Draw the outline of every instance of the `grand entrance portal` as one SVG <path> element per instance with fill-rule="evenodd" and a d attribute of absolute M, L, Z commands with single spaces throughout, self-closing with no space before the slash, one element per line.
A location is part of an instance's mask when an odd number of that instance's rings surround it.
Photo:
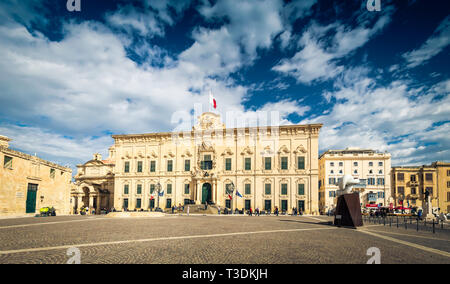
<path fill-rule="evenodd" d="M 202 187 L 202 201 L 201 199 L 202 204 L 203 204 L 207 203 L 205 202 L 212 203 L 212 188 L 211 184 L 207 183 L 204 183 Z"/>

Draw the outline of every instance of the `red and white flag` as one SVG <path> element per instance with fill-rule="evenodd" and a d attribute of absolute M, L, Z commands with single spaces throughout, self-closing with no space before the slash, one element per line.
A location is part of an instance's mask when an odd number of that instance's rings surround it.
<path fill-rule="evenodd" d="M 209 97 L 210 105 L 215 109 L 217 108 L 217 104 L 215 99 L 212 94 L 211 89 L 209 92 Z"/>

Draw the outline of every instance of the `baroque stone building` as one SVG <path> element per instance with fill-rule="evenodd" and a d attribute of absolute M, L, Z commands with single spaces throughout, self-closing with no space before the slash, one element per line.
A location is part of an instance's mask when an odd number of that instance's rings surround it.
<path fill-rule="evenodd" d="M 115 142 L 110 149 L 109 158 L 104 161 L 98 158 L 78 166 L 77 183 L 77 192 L 71 195 L 97 208 L 112 206 L 117 210 L 146 210 L 157 207 L 166 208 L 181 204 L 215 204 L 221 207 L 273 211 L 275 207 L 290 213 L 294 207 L 308 214 L 318 214 L 318 138 L 321 124 L 268 127 L 226 128 L 217 113 L 207 112 L 198 117 L 198 124 L 186 132 L 113 135 Z M 87 196 L 101 196 L 103 192 L 103 197 L 88 200 Z M 157 190 L 161 192 L 158 199 Z"/>
<path fill-rule="evenodd" d="M 55 208 L 57 214 L 70 214 L 70 193 L 72 174 L 72 169 L 58 165 L 31 155 L 26 154 L 9 148 L 10 139 L 4 136 L 0 136 L 0 160 L 2 164 L 0 168 L 0 215 L 24 215 L 27 213 L 38 213 L 40 208 L 49 206 Z"/>
<path fill-rule="evenodd" d="M 319 162 L 319 205 L 321 212 L 326 212 L 335 208 L 339 180 L 346 174 L 350 175 L 361 180 L 360 184 L 353 187 L 360 193 L 361 204 L 362 208 L 373 208 L 390 206 L 393 201 L 391 197 L 391 189 L 390 185 L 391 179 L 391 154 L 380 152 L 370 149 L 348 148 L 344 150 L 329 150 L 320 155 Z"/>
<path fill-rule="evenodd" d="M 450 163 L 440 162 L 435 162 L 429 165 L 402 167 L 392 167 L 392 190 L 395 202 L 395 206 L 402 207 L 421 209 L 424 207 L 425 197 L 427 190 L 431 199 L 432 207 L 436 210 L 440 209 L 440 212 L 449 213 L 450 211 Z"/>

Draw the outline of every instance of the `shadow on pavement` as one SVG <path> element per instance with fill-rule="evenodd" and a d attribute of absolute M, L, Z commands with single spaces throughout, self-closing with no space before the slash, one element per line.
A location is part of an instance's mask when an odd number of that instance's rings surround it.
<path fill-rule="evenodd" d="M 333 223 L 333 221 L 316 222 L 301 221 L 297 220 L 285 220 L 282 219 L 278 221 L 287 222 L 293 222 L 307 224 L 311 224 L 327 226 L 334 226 Z"/>

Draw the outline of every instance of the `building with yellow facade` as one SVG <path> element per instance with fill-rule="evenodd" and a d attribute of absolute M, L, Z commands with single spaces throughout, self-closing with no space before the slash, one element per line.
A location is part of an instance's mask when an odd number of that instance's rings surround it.
<path fill-rule="evenodd" d="M 24 215 L 27 213 L 38 213 L 40 208 L 45 207 L 54 207 L 57 214 L 70 214 L 70 192 L 72 176 L 72 169 L 58 165 L 31 155 L 26 154 L 9 148 L 10 139 L 4 136 L 0 136 L 0 159 L 1 163 L 0 170 L 0 215 Z"/>
<path fill-rule="evenodd" d="M 337 193 L 339 180 L 345 175 L 352 175 L 353 177 L 362 180 L 359 185 L 354 186 L 354 190 L 359 191 L 362 208 L 373 208 L 389 206 L 392 201 L 391 196 L 390 178 L 391 162 L 391 154 L 384 152 L 380 152 L 368 149 L 352 148 L 348 148 L 344 150 L 329 150 L 321 154 L 319 158 L 319 206 L 322 213 L 326 213 L 333 210 L 336 205 Z"/>
<path fill-rule="evenodd" d="M 239 209 L 257 209 L 271 211 L 276 207 L 289 213 L 296 208 L 308 214 L 318 214 L 318 137 L 321 124 L 268 127 L 226 128 L 217 113 L 207 112 L 198 117 L 198 124 L 193 127 L 191 131 L 184 132 L 113 135 L 115 142 L 110 149 L 108 160 L 95 159 L 79 166 L 76 177 L 77 189 L 71 196 L 79 206 L 89 205 L 94 208 L 113 207 L 117 210 L 147 210 L 156 207 L 159 198 L 159 207 L 166 208 L 181 204 L 213 204 L 222 208 Z M 158 199 L 158 189 L 161 193 Z"/>
<path fill-rule="evenodd" d="M 431 199 L 432 206 L 436 213 L 439 208 L 441 212 L 448 213 L 450 212 L 450 163 L 439 162 L 435 162 L 430 165 L 403 167 L 392 167 L 392 191 L 396 208 L 397 207 L 403 207 L 419 209 L 423 209 L 425 197 L 425 192 L 429 192 Z"/>

